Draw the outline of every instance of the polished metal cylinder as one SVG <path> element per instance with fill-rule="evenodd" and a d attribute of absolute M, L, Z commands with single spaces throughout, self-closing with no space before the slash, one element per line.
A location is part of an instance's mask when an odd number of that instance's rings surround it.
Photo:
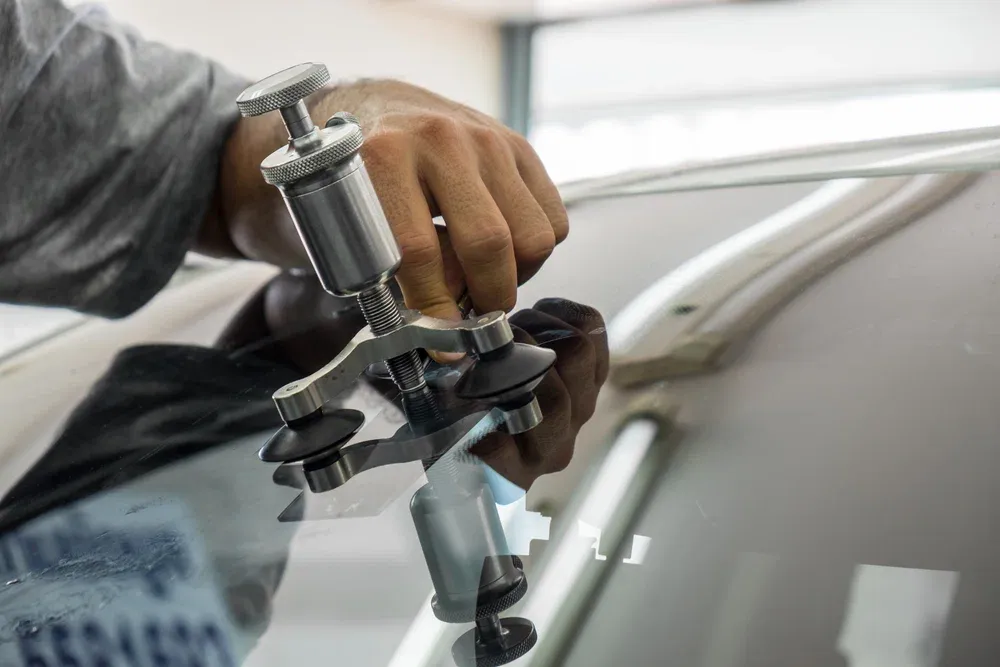
<path fill-rule="evenodd" d="M 354 296 L 387 280 L 398 268 L 401 258 L 400 252 L 360 156 L 356 155 L 346 164 L 335 172 L 329 172 L 329 178 L 309 179 L 282 190 L 288 208 L 324 290 L 338 296 Z"/>
<path fill-rule="evenodd" d="M 305 136 L 314 130 L 315 126 L 311 119 L 307 108 L 303 100 L 300 100 L 293 105 L 284 107 L 279 110 L 288 131 L 290 138 L 294 139 Z"/>
<path fill-rule="evenodd" d="M 498 406 L 503 414 L 504 424 L 508 433 L 512 435 L 524 433 L 538 426 L 543 421 L 543 415 L 536 397 L 530 392 L 525 395 L 528 400 L 514 405 L 504 405 Z"/>

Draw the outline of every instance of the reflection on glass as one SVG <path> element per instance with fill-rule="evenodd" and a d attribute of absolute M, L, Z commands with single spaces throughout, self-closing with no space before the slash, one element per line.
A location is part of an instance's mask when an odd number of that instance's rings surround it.
<path fill-rule="evenodd" d="M 869 565 L 857 565 L 838 646 L 852 667 L 933 667 L 939 664 L 947 622 L 959 581 L 959 572 Z"/>
<path fill-rule="evenodd" d="M 364 444 L 364 455 L 353 458 L 348 472 L 321 489 L 293 467 L 263 464 L 256 451 L 281 422 L 270 397 L 278 387 L 328 361 L 362 323 L 352 306 L 325 296 L 313 278 L 283 274 L 248 302 L 214 347 L 147 345 L 123 350 L 75 410 L 53 445 L 0 503 L 0 664 L 182 664 L 229 665 L 242 663 L 269 628 L 292 629 L 275 619 L 275 597 L 304 562 L 401 561 L 411 556 L 414 530 L 439 595 L 449 595 L 448 620 L 477 625 L 476 638 L 492 635 L 494 645 L 506 642 L 494 614 L 476 617 L 476 610 L 501 599 L 508 602 L 524 577 L 516 554 L 527 542 L 524 530 L 508 543 L 499 516 L 524 503 L 523 494 L 539 476 L 563 469 L 571 459 L 577 432 L 591 415 L 609 368 L 602 316 L 585 306 L 551 298 L 511 317 L 516 340 L 548 347 L 556 352 L 556 364 L 536 390 L 545 421 L 530 432 L 511 437 L 486 406 L 457 402 L 448 392 L 457 370 L 436 367 L 435 400 L 441 399 L 442 422 L 431 427 L 405 422 L 395 387 L 376 377 L 364 378 L 339 407 L 363 411 L 367 425 L 342 447 Z M 337 522 L 342 518 L 377 517 L 413 497 L 409 532 L 389 521 Z M 344 599 L 309 599 L 308 604 L 337 607 Z M 390 596 L 384 581 L 366 581 L 369 586 Z M 514 623 L 508 630 L 525 635 L 529 625 Z M 474 658 L 480 641 L 462 644 Z M 284 642 L 281 660 L 293 658 Z M 332 628 L 321 640 L 341 635 Z"/>

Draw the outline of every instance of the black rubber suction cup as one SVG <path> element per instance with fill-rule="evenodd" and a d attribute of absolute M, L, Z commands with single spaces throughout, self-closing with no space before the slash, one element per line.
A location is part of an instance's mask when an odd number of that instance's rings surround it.
<path fill-rule="evenodd" d="M 262 461 L 270 463 L 286 463 L 300 461 L 316 455 L 349 439 L 361 428 L 365 420 L 363 413 L 352 409 L 339 409 L 322 415 L 295 428 L 284 426 L 277 431 L 257 453 Z"/>
<path fill-rule="evenodd" d="M 457 667 L 498 667 L 514 661 L 528 653 L 537 641 L 537 632 L 532 622 L 526 619 L 517 617 L 499 618 L 493 617 L 489 622 L 477 623 L 477 627 L 465 633 L 455 641 L 451 650 Z"/>
<path fill-rule="evenodd" d="M 553 350 L 520 343 L 510 343 L 495 351 L 481 355 L 463 374 L 455 386 L 455 392 L 458 397 L 465 400 L 481 400 L 498 399 L 514 391 L 532 391 L 556 361 L 556 354 Z"/>

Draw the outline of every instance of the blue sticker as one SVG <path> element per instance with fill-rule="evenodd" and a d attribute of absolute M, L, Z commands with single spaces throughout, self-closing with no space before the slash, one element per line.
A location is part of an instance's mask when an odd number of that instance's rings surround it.
<path fill-rule="evenodd" d="M 196 523 L 179 500 L 139 498 L 135 494 L 111 493 L 47 515 L 0 537 L 0 665 L 14 667 L 235 667 L 238 657 L 234 652 L 236 633 L 212 573 L 212 568 Z"/>

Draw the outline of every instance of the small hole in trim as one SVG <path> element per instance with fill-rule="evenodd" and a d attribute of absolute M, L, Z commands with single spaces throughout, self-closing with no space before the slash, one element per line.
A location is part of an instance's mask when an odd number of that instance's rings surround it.
<path fill-rule="evenodd" d="M 698 306 L 691 304 L 682 304 L 674 307 L 672 311 L 674 315 L 678 315 L 680 316 L 689 314 L 697 310 Z"/>

